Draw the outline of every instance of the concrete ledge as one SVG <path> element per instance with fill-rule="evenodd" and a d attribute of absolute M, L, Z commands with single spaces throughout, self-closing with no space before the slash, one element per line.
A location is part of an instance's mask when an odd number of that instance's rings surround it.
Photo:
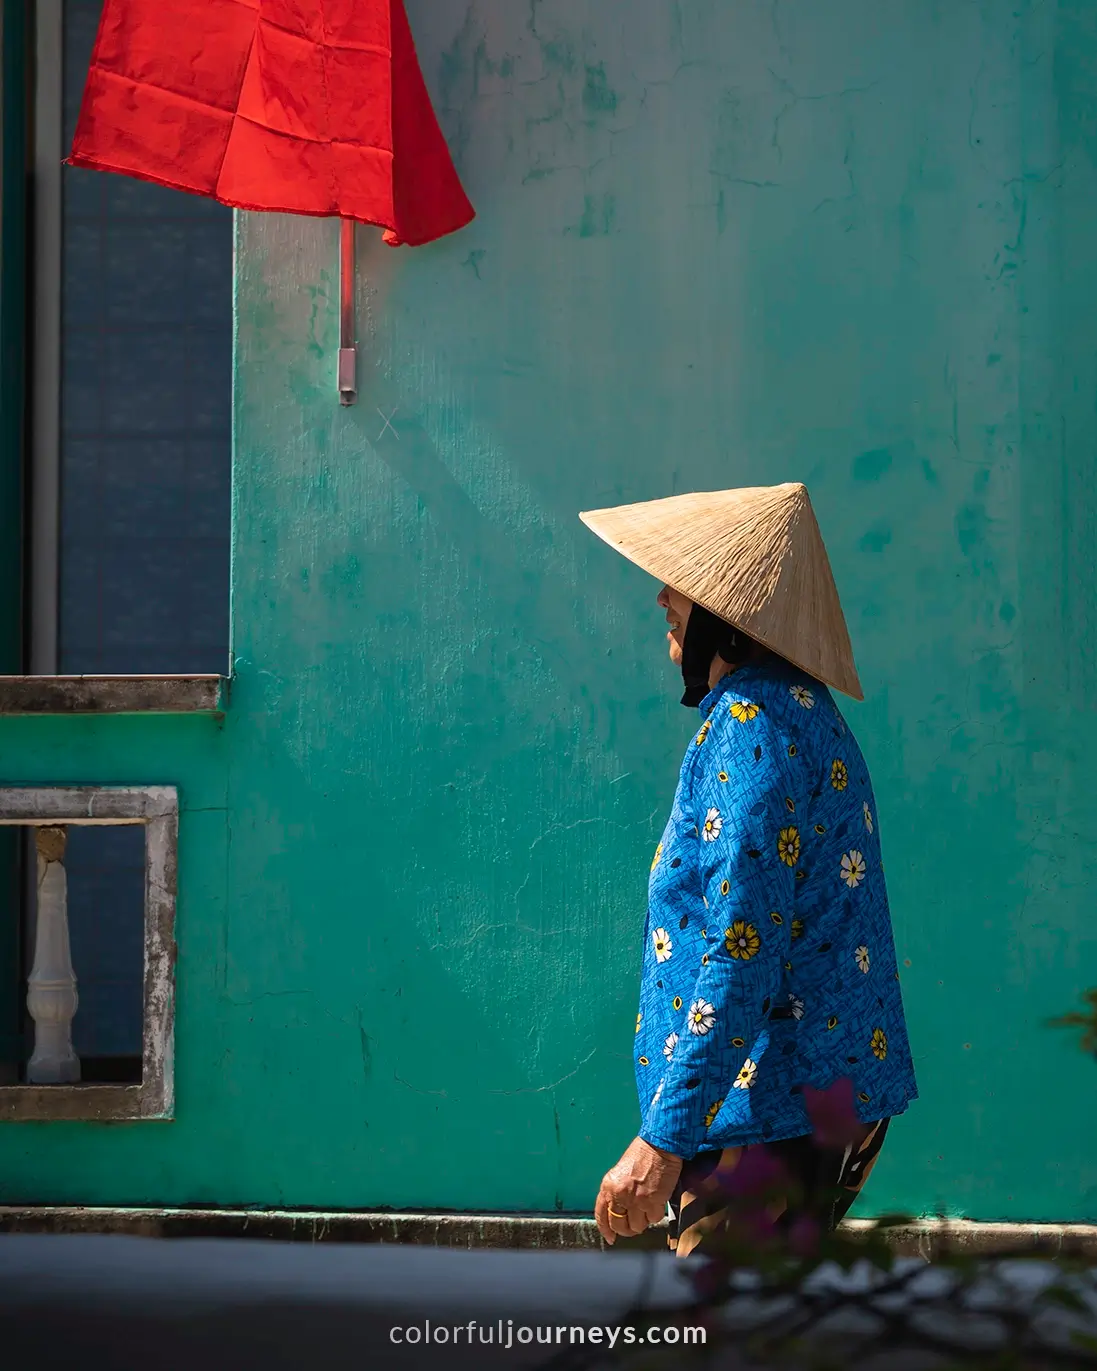
<path fill-rule="evenodd" d="M 983 1222 L 968 1220 L 922 1219 L 908 1225 L 899 1225 L 887 1230 L 889 1243 L 900 1255 L 921 1256 L 931 1261 L 945 1250 L 979 1256 L 1028 1251 L 1034 1256 L 1064 1255 L 1097 1259 L 1097 1225 L 1070 1223 L 1045 1223 Z M 840 1227 L 854 1234 L 871 1226 L 870 1220 L 846 1220 Z"/>
<path fill-rule="evenodd" d="M 155 713 L 219 713 L 224 707 L 225 679 L 218 675 L 109 676 L 0 676 L 0 715 L 46 714 Z"/>
<path fill-rule="evenodd" d="M 232 1237 L 310 1242 L 391 1243 L 485 1249 L 594 1249 L 603 1246 L 592 1219 L 566 1215 L 461 1214 L 416 1212 L 169 1208 L 130 1208 L 0 1205 L 0 1233 L 110 1233 L 152 1237 Z M 889 1238 L 897 1253 L 932 1258 L 946 1248 L 974 1255 L 1027 1250 L 1042 1256 L 1060 1252 L 1097 1259 L 1097 1225 L 993 1223 L 928 1219 L 889 1229 Z M 665 1248 L 660 1229 L 654 1227 L 641 1239 L 619 1244 L 619 1251 Z M 868 1227 L 870 1220 L 848 1220 L 842 1227 L 853 1234 Z"/>
<path fill-rule="evenodd" d="M 603 1245 L 592 1219 L 564 1216 L 423 1213 L 239 1209 L 0 1206 L 0 1233 L 111 1233 L 153 1237 L 251 1238 L 310 1242 L 393 1243 L 472 1248 L 597 1248 Z M 666 1247 L 660 1232 L 652 1229 L 650 1246 Z"/>

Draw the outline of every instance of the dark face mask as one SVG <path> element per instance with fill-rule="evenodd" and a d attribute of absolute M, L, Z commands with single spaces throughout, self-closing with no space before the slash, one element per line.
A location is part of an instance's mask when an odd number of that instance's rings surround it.
<path fill-rule="evenodd" d="M 742 656 L 747 641 L 732 626 L 695 603 L 691 610 L 683 640 L 681 668 L 686 689 L 681 701 L 683 706 L 696 708 L 710 691 L 709 678 L 713 659 L 717 654 L 728 663 L 736 663 Z"/>

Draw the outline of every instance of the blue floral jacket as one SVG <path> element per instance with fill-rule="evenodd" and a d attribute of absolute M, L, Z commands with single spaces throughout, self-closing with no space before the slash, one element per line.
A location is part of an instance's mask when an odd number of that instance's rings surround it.
<path fill-rule="evenodd" d="M 652 865 L 636 1042 L 636 1075 L 645 1141 L 687 1158 L 702 1150 L 801 1136 L 812 1131 L 800 1087 L 826 1088 L 842 1077 L 851 1078 L 859 1115 L 867 1122 L 900 1114 L 917 1094 L 903 1011 L 872 789 L 863 757 L 827 688 L 789 665 L 771 660 L 724 677 L 700 706 L 704 720 L 684 759 L 673 809 Z"/>

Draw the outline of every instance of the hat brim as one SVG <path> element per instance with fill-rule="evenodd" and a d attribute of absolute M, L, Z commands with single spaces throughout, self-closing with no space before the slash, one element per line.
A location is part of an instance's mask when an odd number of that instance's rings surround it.
<path fill-rule="evenodd" d="M 800 653 L 787 638 L 769 631 L 762 613 L 734 613 L 683 571 L 672 555 L 660 556 L 658 538 L 629 535 L 645 512 L 643 504 L 581 512 L 579 516 L 584 525 L 610 547 L 642 570 L 704 608 L 815 679 L 857 701 L 863 701 L 864 695 L 853 662 L 844 620 L 838 607 L 843 658 L 840 671 L 828 671 L 823 663 L 809 661 L 806 653 Z M 652 518 L 645 534 L 656 534 L 661 521 Z M 665 501 L 651 501 L 650 506 L 665 505 Z"/>

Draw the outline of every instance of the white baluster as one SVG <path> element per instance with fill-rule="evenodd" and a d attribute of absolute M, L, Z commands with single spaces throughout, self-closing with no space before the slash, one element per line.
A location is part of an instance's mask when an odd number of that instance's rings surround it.
<path fill-rule="evenodd" d="M 27 1081 L 33 1084 L 56 1084 L 80 1081 L 80 1063 L 72 1048 L 71 1025 L 79 1002 L 71 959 L 67 909 L 67 885 L 64 858 L 66 830 L 60 827 L 39 827 L 34 831 L 37 853 L 37 902 L 34 964 L 28 982 L 27 1007 L 35 1023 L 35 1046 L 27 1068 Z"/>

